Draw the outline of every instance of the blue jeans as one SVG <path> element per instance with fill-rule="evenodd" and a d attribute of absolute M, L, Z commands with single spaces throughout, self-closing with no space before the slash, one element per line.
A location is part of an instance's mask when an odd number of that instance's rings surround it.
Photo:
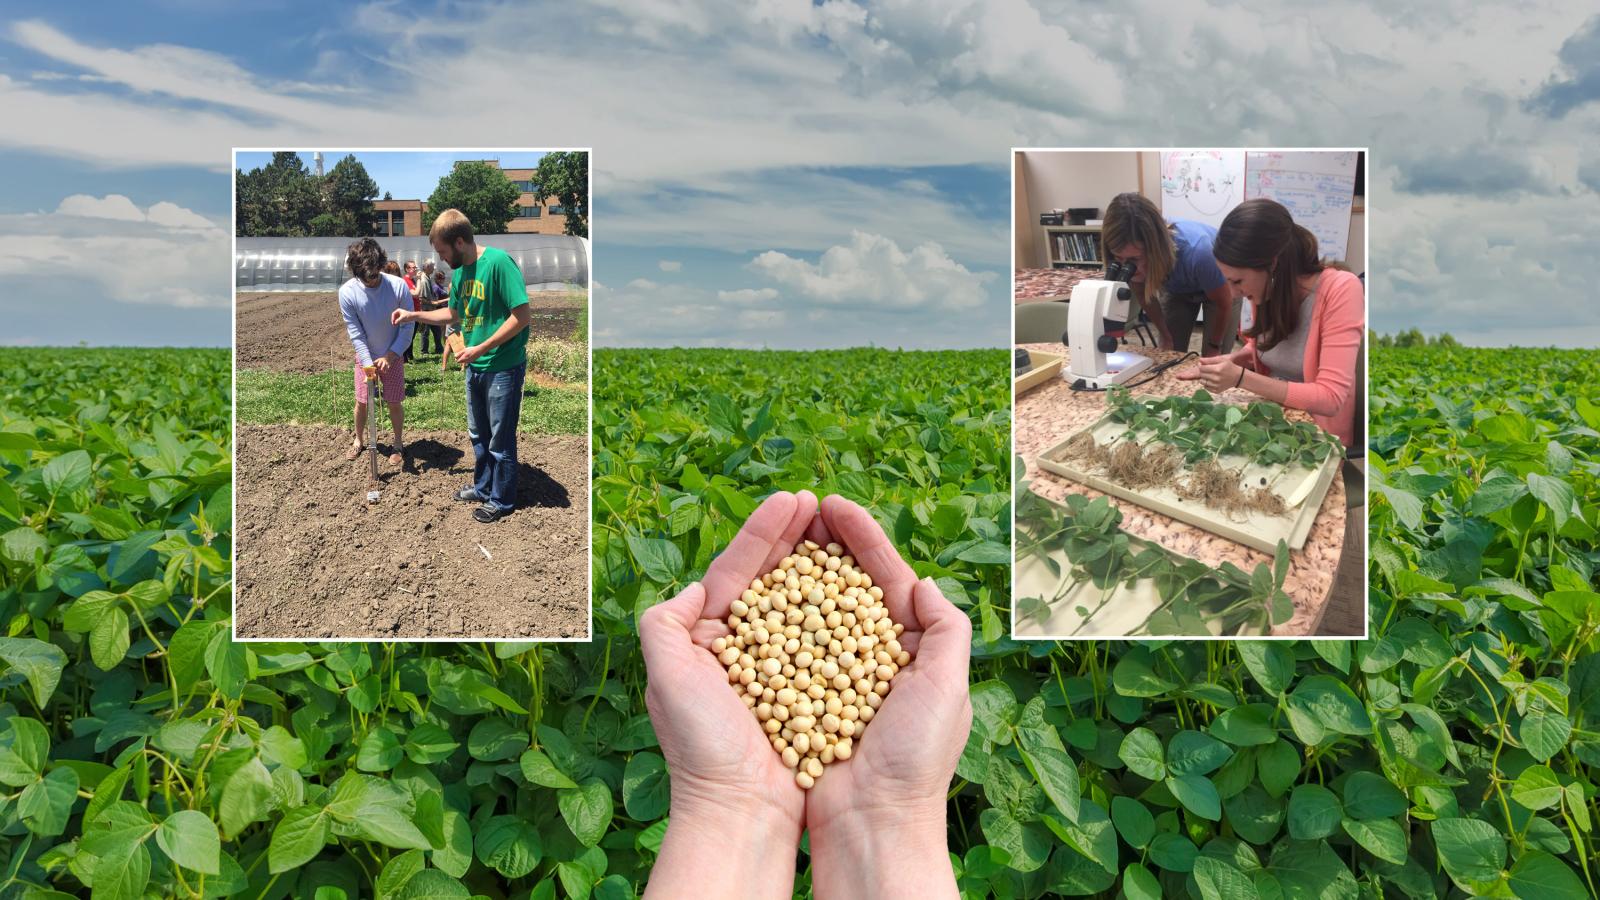
<path fill-rule="evenodd" d="M 516 435 L 526 364 L 486 374 L 468 367 L 466 375 L 468 434 L 475 456 L 474 491 L 498 511 L 505 512 L 514 508 L 516 493 Z"/>

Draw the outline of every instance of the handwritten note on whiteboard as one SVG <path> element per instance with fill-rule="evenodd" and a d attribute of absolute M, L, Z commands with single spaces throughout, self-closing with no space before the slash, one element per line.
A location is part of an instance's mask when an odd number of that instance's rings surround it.
<path fill-rule="evenodd" d="M 1299 151 L 1295 152 L 1249 152 L 1247 162 L 1244 194 L 1247 198 L 1266 197 L 1283 204 L 1297 223 L 1309 229 L 1318 238 L 1321 257 L 1343 261 L 1347 253 L 1357 158 L 1357 151 Z"/>
<path fill-rule="evenodd" d="M 1242 151 L 1177 150 L 1161 152 L 1162 212 L 1168 220 L 1191 220 L 1217 227 L 1229 211 L 1245 198 L 1246 154 Z"/>

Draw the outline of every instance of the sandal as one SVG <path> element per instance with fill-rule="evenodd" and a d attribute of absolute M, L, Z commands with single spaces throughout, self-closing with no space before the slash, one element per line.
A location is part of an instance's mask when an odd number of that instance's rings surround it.
<path fill-rule="evenodd" d="M 405 463 L 405 457 L 401 451 L 395 451 L 389 455 L 388 462 L 392 465 L 398 467 L 403 467 Z"/>
<path fill-rule="evenodd" d="M 357 459 L 365 448 L 359 446 L 355 446 L 348 449 L 345 457 L 347 461 L 353 461 Z"/>
<path fill-rule="evenodd" d="M 472 514 L 474 519 L 479 523 L 490 524 L 507 515 L 512 511 L 510 509 L 500 510 L 486 503 L 474 510 Z"/>

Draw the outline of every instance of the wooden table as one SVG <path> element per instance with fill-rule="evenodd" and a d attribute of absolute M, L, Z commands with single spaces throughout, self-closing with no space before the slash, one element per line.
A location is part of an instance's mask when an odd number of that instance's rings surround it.
<path fill-rule="evenodd" d="M 1085 279 L 1103 277 L 1104 269 L 1085 267 L 1063 268 L 1024 268 L 1014 270 L 1014 303 L 1018 305 L 1026 303 L 1050 301 L 1066 301 L 1070 299 L 1072 288 Z"/>
<path fill-rule="evenodd" d="M 1032 491 L 1060 503 L 1068 493 L 1080 493 L 1093 498 L 1102 493 L 1037 467 L 1039 454 L 1101 418 L 1106 410 L 1103 392 L 1073 392 L 1059 376 L 1015 398 L 1014 416 L 1015 452 L 1023 457 Z M 1347 510 L 1343 479 L 1334 477 L 1302 550 L 1291 554 L 1291 566 L 1284 587 L 1294 602 L 1294 618 L 1272 630 L 1274 636 L 1315 636 L 1329 605 L 1329 594 L 1342 553 Z M 1122 529 L 1132 535 L 1152 541 L 1172 551 L 1214 566 L 1228 560 L 1249 573 L 1260 563 L 1272 563 L 1272 556 L 1111 495 L 1107 499 L 1123 513 Z M 1193 393 L 1198 382 L 1180 381 L 1175 374 L 1193 366 L 1187 362 L 1132 390 L 1134 396 L 1155 397 Z M 1064 370 L 1070 365 L 1070 350 L 1058 343 L 1018 344 L 1023 349 L 1068 355 Z M 1244 403 L 1259 397 L 1234 388 L 1217 395 L 1221 401 Z M 1139 350 L 1159 364 L 1181 356 L 1175 351 Z M 1307 412 L 1285 409 L 1290 421 L 1311 421 Z"/>

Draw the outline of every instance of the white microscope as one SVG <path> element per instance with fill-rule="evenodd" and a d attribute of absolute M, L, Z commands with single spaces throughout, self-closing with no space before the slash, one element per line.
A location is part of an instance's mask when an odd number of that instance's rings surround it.
<path fill-rule="evenodd" d="M 1107 318 L 1114 322 L 1127 320 L 1132 292 L 1125 280 L 1134 273 L 1134 263 L 1117 261 L 1108 264 L 1104 280 L 1085 280 L 1074 286 L 1071 295 L 1067 333 L 1062 338 L 1070 349 L 1069 369 L 1061 376 L 1078 390 L 1102 389 L 1125 382 L 1153 364 L 1149 357 L 1127 351 L 1117 351 L 1117 339 L 1105 333 Z"/>

